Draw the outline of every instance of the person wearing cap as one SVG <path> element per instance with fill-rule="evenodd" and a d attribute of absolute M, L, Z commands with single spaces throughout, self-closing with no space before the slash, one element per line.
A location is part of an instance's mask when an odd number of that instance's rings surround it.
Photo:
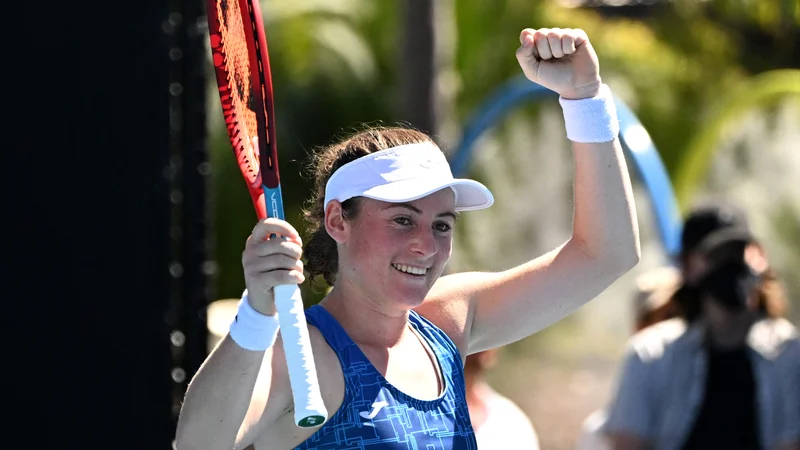
<path fill-rule="evenodd" d="M 499 273 L 473 272 L 441 276 L 450 255 L 459 212 L 487 208 L 494 202 L 491 192 L 476 180 L 454 179 L 445 156 L 428 135 L 412 129 L 392 127 L 367 129 L 319 152 L 314 159 L 315 191 L 305 215 L 312 227 L 304 248 L 298 232 L 285 221 L 268 219 L 258 222 L 246 244 L 242 259 L 247 289 L 227 336 L 220 341 L 190 382 L 180 413 L 175 448 L 336 449 L 475 449 L 477 445 L 465 398 L 464 357 L 522 339 L 563 318 L 593 298 L 639 262 L 638 231 L 629 177 L 617 134 L 619 127 L 610 90 L 600 79 L 597 56 L 583 31 L 567 29 L 524 29 L 516 55 L 526 77 L 558 93 L 576 163 L 573 237 L 553 251 Z M 320 427 L 295 427 L 291 389 L 277 323 L 272 287 L 303 282 L 305 271 L 312 280 L 322 278 L 332 287 L 321 303 L 305 310 L 321 392 L 330 417 Z M 503 231 L 486 229 L 486 238 Z"/>
<path fill-rule="evenodd" d="M 797 450 L 800 446 L 800 344 L 796 327 L 782 317 L 786 306 L 786 299 L 776 273 L 770 267 L 764 250 L 751 233 L 744 212 L 733 204 L 717 201 L 694 208 L 684 223 L 681 255 L 682 283 L 671 299 L 678 308 L 680 317 L 649 326 L 631 339 L 616 392 L 602 430 L 613 449 L 726 449 Z"/>

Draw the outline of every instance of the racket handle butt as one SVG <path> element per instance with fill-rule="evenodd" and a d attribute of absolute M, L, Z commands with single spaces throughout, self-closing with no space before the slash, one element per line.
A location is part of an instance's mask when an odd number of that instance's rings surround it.
<path fill-rule="evenodd" d="M 283 285 L 273 287 L 280 325 L 281 335 L 283 343 L 294 401 L 296 425 L 303 428 L 319 426 L 327 420 L 328 414 L 321 395 L 303 304 L 299 286 L 295 285 Z"/>

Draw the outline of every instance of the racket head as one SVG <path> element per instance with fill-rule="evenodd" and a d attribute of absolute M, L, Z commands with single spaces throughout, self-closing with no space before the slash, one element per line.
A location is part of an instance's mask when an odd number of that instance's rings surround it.
<path fill-rule="evenodd" d="M 207 14 L 213 65 L 224 118 L 230 142 L 259 219 L 267 217 L 262 185 L 265 180 L 279 186 L 276 152 L 275 147 L 271 76 L 269 65 L 265 34 L 258 1 L 244 0 L 207 0 Z M 266 157 L 269 174 L 262 173 L 262 157 Z"/>
<path fill-rule="evenodd" d="M 265 139 L 259 139 L 259 154 L 261 179 L 267 216 L 281 219 L 285 219 L 280 180 L 276 139 L 276 133 L 274 109 L 274 98 L 268 48 L 265 30 L 258 0 L 240 0 L 241 3 L 246 3 L 251 15 L 251 20 L 254 26 L 253 40 L 254 50 L 250 55 L 259 55 L 258 60 L 253 62 L 252 68 L 254 72 L 252 76 L 257 77 L 262 87 L 262 94 L 265 116 Z"/>

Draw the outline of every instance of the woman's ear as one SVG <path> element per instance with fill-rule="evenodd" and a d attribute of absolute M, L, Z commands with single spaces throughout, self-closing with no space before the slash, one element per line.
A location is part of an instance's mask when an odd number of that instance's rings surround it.
<path fill-rule="evenodd" d="M 347 232 L 348 228 L 342 214 L 343 211 L 341 203 L 337 200 L 331 200 L 325 210 L 324 226 L 329 235 L 338 243 L 341 244 L 345 243 L 347 239 Z"/>

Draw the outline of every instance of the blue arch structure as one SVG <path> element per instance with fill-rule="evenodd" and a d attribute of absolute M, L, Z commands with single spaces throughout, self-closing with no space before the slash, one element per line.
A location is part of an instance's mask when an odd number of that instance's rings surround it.
<path fill-rule="evenodd" d="M 672 184 L 657 150 L 642 124 L 629 107 L 620 98 L 614 98 L 620 125 L 620 140 L 628 161 L 633 164 L 636 174 L 648 193 L 653 211 L 660 240 L 666 253 L 673 258 L 678 254 L 680 247 L 680 234 L 682 223 L 680 212 Z M 460 142 L 450 159 L 452 169 L 455 177 L 464 176 L 469 166 L 476 141 L 488 129 L 496 124 L 512 109 L 524 103 L 559 98 L 556 93 L 538 84 L 532 82 L 522 75 L 509 80 L 491 94 L 465 126 Z"/>

